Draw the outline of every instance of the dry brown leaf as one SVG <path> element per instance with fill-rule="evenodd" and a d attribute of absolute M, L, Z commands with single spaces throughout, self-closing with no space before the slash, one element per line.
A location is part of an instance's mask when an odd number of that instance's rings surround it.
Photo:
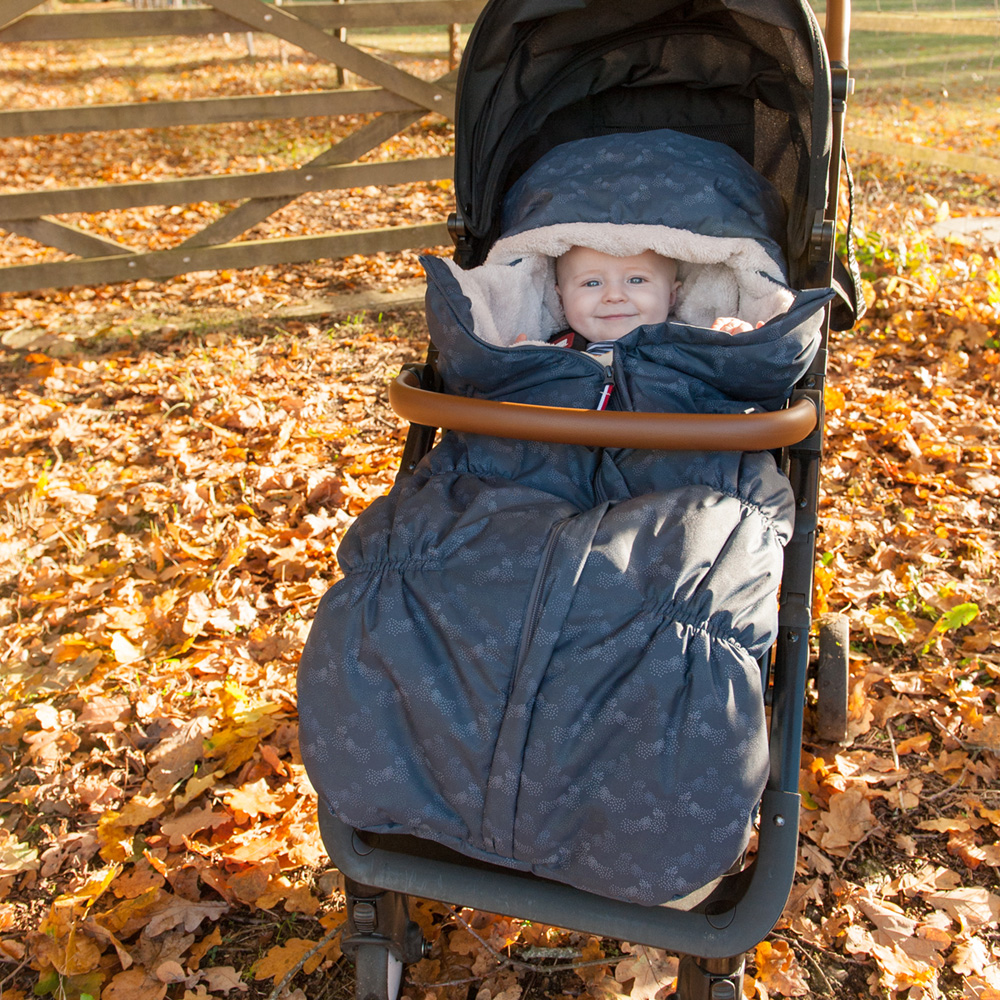
<path fill-rule="evenodd" d="M 209 950 L 222 944 L 222 939 L 221 932 L 218 926 L 214 926 L 208 935 L 192 945 L 189 952 L 188 967 L 192 969 L 197 970 L 203 957 Z"/>
<path fill-rule="evenodd" d="M 207 829 L 214 829 L 231 821 L 232 817 L 229 813 L 223 810 L 214 810 L 209 806 L 199 809 L 194 809 L 161 822 L 160 829 L 163 834 L 168 837 L 172 847 L 180 846 L 195 834 Z"/>
<path fill-rule="evenodd" d="M 923 895 L 924 901 L 929 905 L 943 910 L 959 923 L 963 929 L 974 932 L 1000 919 L 1000 897 L 979 886 L 961 887 L 942 892 L 930 892 Z"/>
<path fill-rule="evenodd" d="M 673 992 L 677 977 L 678 967 L 678 958 L 665 954 L 662 950 L 640 945 L 635 946 L 625 943 L 621 948 L 629 957 L 618 963 L 615 969 L 615 980 L 624 985 L 633 982 L 628 995 L 643 1000 L 656 1000 Z"/>
<path fill-rule="evenodd" d="M 855 785 L 845 791 L 831 796 L 828 811 L 822 813 L 818 837 L 814 836 L 820 847 L 831 853 L 842 856 L 862 838 L 874 828 L 875 821 L 865 790 Z"/>
<path fill-rule="evenodd" d="M 282 814 L 288 808 L 288 795 L 282 792 L 275 793 L 269 786 L 265 778 L 260 778 L 258 781 L 224 792 L 222 798 L 230 808 L 236 810 L 250 817 L 261 815 L 272 816 Z"/>
<path fill-rule="evenodd" d="M 167 984 L 150 975 L 145 969 L 135 968 L 121 972 L 114 976 L 101 993 L 101 1000 L 163 1000 L 168 988 Z"/>
<path fill-rule="evenodd" d="M 596 962 L 605 959 L 605 954 L 599 937 L 589 936 L 581 952 L 581 963 L 588 963 Z M 608 975 L 608 967 L 604 965 L 594 965 L 586 964 L 574 970 L 576 975 L 580 977 L 585 983 L 592 983 L 602 979 Z"/>
<path fill-rule="evenodd" d="M 917 926 L 917 920 L 905 915 L 899 907 L 887 901 L 877 901 L 867 896 L 862 896 L 858 902 L 859 907 L 875 928 L 874 942 L 884 945 L 900 944 L 912 938 Z"/>
<path fill-rule="evenodd" d="M 205 969 L 200 972 L 201 978 L 213 992 L 219 992 L 228 993 L 234 990 L 244 992 L 249 989 L 248 984 L 242 981 L 238 972 L 233 966 L 219 966 Z"/>
<path fill-rule="evenodd" d="M 175 927 L 182 927 L 189 933 L 195 931 L 204 920 L 216 920 L 229 910 L 229 905 L 224 902 L 194 902 L 176 897 L 172 897 L 169 902 L 152 916 L 146 927 L 146 933 L 151 936 L 155 936 Z"/>

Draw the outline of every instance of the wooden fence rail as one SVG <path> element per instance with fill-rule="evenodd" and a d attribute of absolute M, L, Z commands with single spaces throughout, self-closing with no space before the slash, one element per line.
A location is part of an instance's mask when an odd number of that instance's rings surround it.
<path fill-rule="evenodd" d="M 303 237 L 243 240 L 238 238 L 303 193 L 442 180 L 453 176 L 452 157 L 420 157 L 389 162 L 359 163 L 358 159 L 429 113 L 453 118 L 455 71 L 436 81 L 423 80 L 340 39 L 340 30 L 473 22 L 486 0 L 399 0 L 395 2 L 274 4 L 258 0 L 209 0 L 209 6 L 161 10 L 102 9 L 64 13 L 38 13 L 39 0 L 7 0 L 0 8 L 0 45 L 13 42 L 139 38 L 253 32 L 268 33 L 375 85 L 355 90 L 326 90 L 290 94 L 0 111 L 0 138 L 292 118 L 373 114 L 379 115 L 297 169 L 192 177 L 138 183 L 101 185 L 0 194 L 0 227 L 82 259 L 0 267 L 0 292 L 175 275 L 196 270 L 249 267 L 443 244 L 449 240 L 444 222 Z M 143 252 L 60 221 L 56 216 L 150 205 L 183 205 L 202 201 L 243 203 L 171 250 Z"/>
<path fill-rule="evenodd" d="M 203 6 L 163 9 L 95 8 L 41 13 L 41 0 L 5 0 L 0 6 L 0 47 L 14 43 L 265 33 L 294 45 L 371 84 L 360 89 L 68 107 L 0 111 L 0 138 L 346 115 L 378 115 L 304 165 L 291 169 L 0 194 L 0 228 L 72 255 L 70 260 L 0 267 L 0 292 L 22 292 L 47 287 L 167 277 L 197 270 L 252 267 L 437 245 L 449 242 L 444 222 L 276 239 L 239 239 L 248 231 L 303 193 L 443 180 L 453 175 L 452 157 L 421 157 L 363 164 L 358 159 L 429 114 L 454 117 L 456 71 L 434 81 L 423 80 L 343 40 L 343 30 L 451 24 L 474 22 L 486 0 L 366 0 L 362 2 L 266 2 L 262 0 L 207 0 Z M 242 203 L 170 250 L 142 251 L 59 220 L 56 216 L 152 205 L 187 205 L 204 201 Z M 1000 18 L 971 19 L 857 13 L 854 30 L 989 36 L 1000 32 Z M 858 136 L 854 148 L 1000 175 L 1000 161 L 951 153 L 935 159 L 933 150 Z"/>

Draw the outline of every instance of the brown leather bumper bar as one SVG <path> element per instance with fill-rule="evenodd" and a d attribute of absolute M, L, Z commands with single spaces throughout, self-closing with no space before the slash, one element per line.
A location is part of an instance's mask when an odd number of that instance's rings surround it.
<path fill-rule="evenodd" d="M 412 423 L 498 437 L 593 446 L 688 451 L 761 451 L 788 446 L 802 441 L 817 425 L 816 407 L 807 399 L 799 400 L 786 409 L 772 412 L 735 415 L 599 411 L 492 401 L 421 390 L 416 374 L 404 370 L 389 386 L 389 404 L 397 414 Z"/>

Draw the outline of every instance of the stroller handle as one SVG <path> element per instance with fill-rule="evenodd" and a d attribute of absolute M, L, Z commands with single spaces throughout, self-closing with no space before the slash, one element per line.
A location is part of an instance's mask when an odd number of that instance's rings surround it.
<path fill-rule="evenodd" d="M 827 0 L 827 5 L 824 38 L 829 59 L 831 64 L 848 65 L 848 59 L 851 12 L 850 0 Z"/>
<path fill-rule="evenodd" d="M 578 445 L 680 451 L 764 451 L 796 444 L 808 436 L 817 426 L 816 406 L 805 397 L 783 410 L 748 414 L 702 414 L 600 411 L 486 400 L 423 390 L 415 373 L 404 369 L 389 386 L 389 402 L 395 413 L 414 424 L 506 438 Z"/>

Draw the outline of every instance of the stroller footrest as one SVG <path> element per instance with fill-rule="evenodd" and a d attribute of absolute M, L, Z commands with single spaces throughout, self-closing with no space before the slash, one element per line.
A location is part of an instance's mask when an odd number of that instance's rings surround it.
<path fill-rule="evenodd" d="M 536 876 L 476 862 L 416 837 L 362 835 L 336 818 L 321 801 L 319 811 L 321 834 L 330 857 L 347 878 L 399 892 L 513 916 L 705 958 L 726 959 L 751 949 L 767 934 L 779 918 L 793 882 L 797 852 L 799 797 L 796 793 L 766 790 L 761 801 L 759 849 L 749 869 L 721 880 L 716 889 L 689 909 L 676 909 L 676 904 L 648 907 L 608 899 Z"/>

